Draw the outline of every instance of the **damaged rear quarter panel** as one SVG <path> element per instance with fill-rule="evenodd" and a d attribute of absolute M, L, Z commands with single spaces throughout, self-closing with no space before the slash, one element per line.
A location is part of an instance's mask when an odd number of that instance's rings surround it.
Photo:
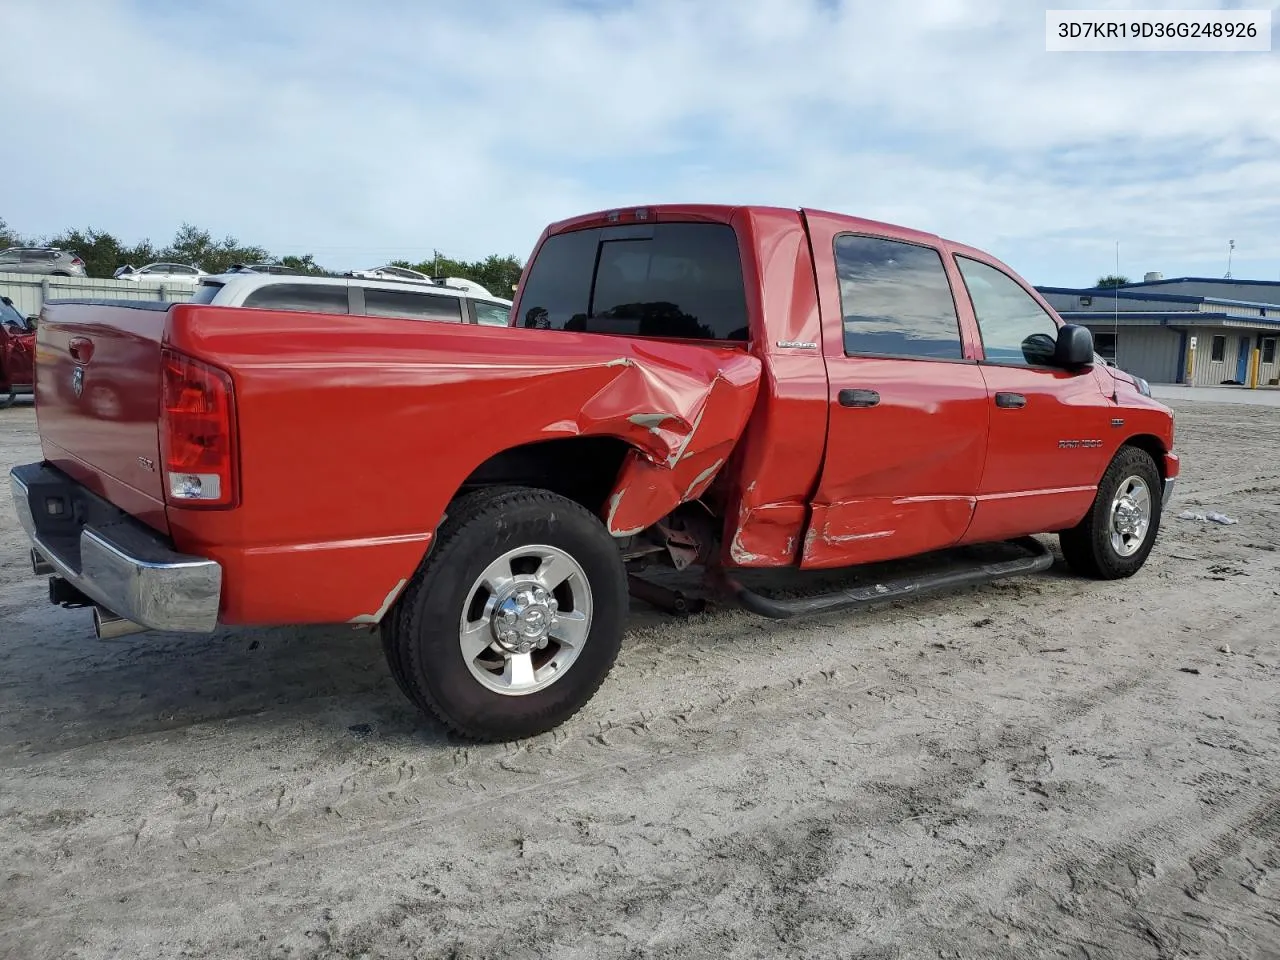
<path fill-rule="evenodd" d="M 216 554 L 236 595 L 224 598 L 224 623 L 339 623 L 375 615 L 399 580 L 411 578 L 448 504 L 471 472 L 499 452 L 539 441 L 581 436 L 614 436 L 632 447 L 603 516 L 615 536 L 649 525 L 709 485 L 747 423 L 758 390 L 761 363 L 741 347 L 568 332 L 452 325 L 408 320 L 179 305 L 170 312 L 171 346 L 230 371 L 235 382 L 241 470 L 241 506 L 231 511 L 170 510 L 172 532 L 180 548 Z M 335 549 L 344 562 L 318 562 Z"/>
<path fill-rule="evenodd" d="M 595 396 L 582 413 L 616 436 L 614 425 L 621 415 L 633 430 L 643 430 L 645 435 L 625 434 L 632 446 L 617 482 L 607 502 L 604 520 L 610 533 L 618 537 L 633 535 L 656 522 L 678 505 L 702 495 L 728 459 L 751 414 L 760 380 L 760 360 L 740 350 L 727 357 L 717 348 L 687 346 L 690 351 L 709 350 L 705 356 L 685 355 L 678 366 L 655 356 L 639 357 L 628 366 L 628 371 Z"/>

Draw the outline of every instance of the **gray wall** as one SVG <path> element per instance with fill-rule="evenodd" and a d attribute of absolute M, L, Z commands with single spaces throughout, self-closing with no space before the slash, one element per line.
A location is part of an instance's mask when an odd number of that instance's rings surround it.
<path fill-rule="evenodd" d="M 1259 365 L 1259 385 L 1268 385 L 1271 380 L 1280 376 L 1280 332 L 1217 328 L 1195 328 L 1191 332 L 1197 336 L 1197 343 L 1193 384 L 1200 386 L 1216 386 L 1226 379 L 1236 379 L 1242 336 L 1249 339 L 1248 352 L 1260 347 L 1266 339 L 1277 339 L 1275 358 L 1272 363 Z M 1223 358 L 1221 362 L 1212 362 L 1212 341 L 1215 336 L 1225 337 Z M 1245 383 L 1248 375 L 1246 371 Z"/>
<path fill-rule="evenodd" d="M 1181 361 L 1180 345 L 1181 339 L 1179 334 L 1164 327 L 1152 326 L 1121 326 L 1118 331 L 1116 363 L 1121 369 L 1154 383 L 1176 383 Z M 1116 329 L 1110 324 L 1088 322 L 1087 326 L 1095 333 L 1113 333 Z"/>
<path fill-rule="evenodd" d="M 0 273 L 0 295 L 9 297 L 17 309 L 25 315 L 38 315 L 45 300 L 70 299 L 113 299 L 175 301 L 189 301 L 194 294 L 195 284 L 148 282 L 134 282 L 111 279 L 48 276 L 28 274 Z"/>
<path fill-rule="evenodd" d="M 1127 288 L 1132 292 L 1144 292 L 1193 296 L 1201 296 L 1280 305 L 1280 282 L 1239 283 L 1225 280 L 1169 280 L 1134 288 Z"/>
<path fill-rule="evenodd" d="M 1041 293 L 1048 303 L 1059 312 L 1085 311 L 1103 314 L 1114 314 L 1116 310 L 1117 298 L 1103 294 L 1088 294 L 1092 302 L 1087 306 L 1081 304 L 1080 294 Z M 1119 298 L 1119 311 L 1122 315 L 1127 312 L 1196 312 L 1201 308 L 1199 303 L 1182 303 L 1164 300 L 1138 298 L 1131 295 L 1124 295 Z"/>

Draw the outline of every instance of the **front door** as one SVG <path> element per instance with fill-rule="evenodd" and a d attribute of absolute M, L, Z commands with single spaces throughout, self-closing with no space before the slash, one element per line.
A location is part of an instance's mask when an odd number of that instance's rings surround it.
<path fill-rule="evenodd" d="M 810 568 L 844 566 L 916 554 L 956 544 L 969 526 L 984 460 L 989 415 L 986 388 L 978 366 L 966 353 L 955 303 L 939 251 L 930 245 L 885 237 L 841 232 L 841 224 L 808 214 L 819 289 L 828 377 L 828 438 L 823 467 L 802 552 L 802 566 Z"/>
<path fill-rule="evenodd" d="M 1089 510 L 1099 479 L 1118 445 L 1113 418 L 1122 418 L 1122 411 L 1113 405 L 1091 370 L 1068 371 L 1051 365 L 1058 329 L 1057 323 L 1017 281 L 993 265 L 960 255 L 955 259 L 971 302 L 982 342 L 984 358 L 980 368 L 986 385 L 991 421 L 986 457 L 973 522 L 964 539 L 969 542 L 983 542 L 1073 526 Z"/>
<path fill-rule="evenodd" d="M 1252 350 L 1251 337 L 1242 335 L 1239 339 L 1237 365 L 1235 380 L 1243 385 L 1248 383 L 1249 364 Z"/>

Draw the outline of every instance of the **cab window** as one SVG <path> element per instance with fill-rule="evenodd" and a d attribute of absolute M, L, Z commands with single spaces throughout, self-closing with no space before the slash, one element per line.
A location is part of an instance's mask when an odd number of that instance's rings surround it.
<path fill-rule="evenodd" d="M 835 239 L 835 254 L 843 319 L 843 344 L 847 355 L 872 355 L 934 360 L 959 360 L 963 355 L 957 312 L 940 254 L 931 247 L 877 237 L 844 234 Z"/>
<path fill-rule="evenodd" d="M 986 362 L 1022 366 L 1051 366 L 1056 347 L 1058 328 L 1052 317 L 1015 281 L 1005 273 L 987 264 L 958 255 L 956 260 L 972 303 L 981 336 Z"/>
<path fill-rule="evenodd" d="M 529 269 L 521 297 L 518 327 L 650 337 L 742 341 L 748 337 L 747 308 L 737 238 L 733 228 L 725 224 L 697 223 L 628 224 L 553 235 L 544 242 Z"/>

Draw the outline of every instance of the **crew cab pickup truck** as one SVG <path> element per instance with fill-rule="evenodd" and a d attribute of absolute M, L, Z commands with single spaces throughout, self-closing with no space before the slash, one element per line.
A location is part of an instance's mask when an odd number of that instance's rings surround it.
<path fill-rule="evenodd" d="M 644 563 L 701 564 L 750 608 L 771 617 L 830 610 L 937 586 L 1045 569 L 1053 555 L 1033 534 L 1058 533 L 1066 564 L 1088 578 L 1127 578 L 1145 563 L 1179 467 L 1171 413 L 1136 380 L 1097 361 L 1087 329 L 1065 324 L 1033 289 L 994 257 L 923 232 L 816 210 L 689 205 L 606 211 L 550 225 L 537 242 L 506 327 L 198 304 L 68 302 L 48 304 L 38 326 L 36 400 L 43 460 L 11 471 L 19 518 L 32 538 L 34 571 L 49 574 L 53 602 L 92 607 L 99 636 L 142 630 L 209 632 L 224 625 L 331 623 L 377 625 L 392 674 L 408 698 L 462 735 L 483 740 L 526 737 L 560 724 L 593 697 L 619 652 L 634 570 Z M 777 600 L 746 588 L 739 568 L 838 568 L 999 541 L 1016 542 L 1011 559 L 797 600 Z M 105 384 L 125 398 L 107 420 L 86 399 Z"/>

